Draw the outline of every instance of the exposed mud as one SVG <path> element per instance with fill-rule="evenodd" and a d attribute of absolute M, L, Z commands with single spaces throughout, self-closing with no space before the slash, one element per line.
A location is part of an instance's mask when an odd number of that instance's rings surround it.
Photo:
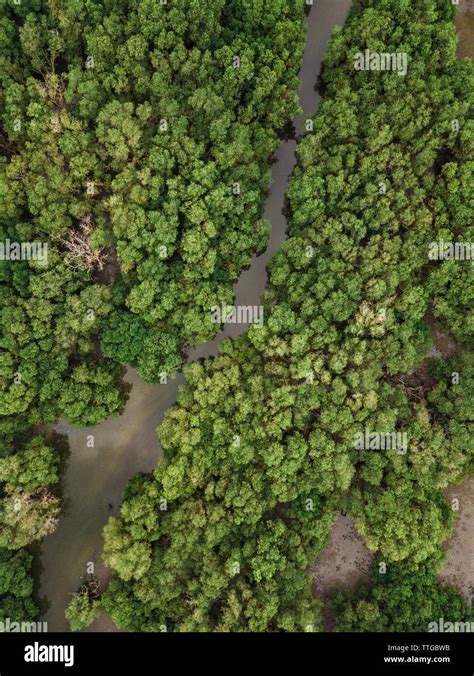
<path fill-rule="evenodd" d="M 457 15 L 456 20 L 456 25 L 458 37 L 458 41 L 457 54 L 458 58 L 469 57 L 474 58 L 474 0 L 461 0 L 460 5 L 460 10 Z"/>
<path fill-rule="evenodd" d="M 314 576 L 313 591 L 318 598 L 325 598 L 333 591 L 337 589 L 349 590 L 362 581 L 369 581 L 371 576 L 371 567 L 375 555 L 367 547 L 363 538 L 357 531 L 351 518 L 342 515 L 337 518 L 333 526 L 329 543 L 311 566 L 310 569 Z"/>
<path fill-rule="evenodd" d="M 368 549 L 362 536 L 358 533 L 352 520 L 345 516 L 340 516 L 333 525 L 329 544 L 310 567 L 314 577 L 313 589 L 315 596 L 323 599 L 336 589 L 348 590 L 354 588 L 360 581 L 369 581 L 374 554 Z M 446 542 L 444 547 L 447 552 L 447 559 L 438 579 L 456 587 L 471 600 L 474 587 L 474 475 L 463 483 L 444 492 L 449 501 L 456 497 L 460 504 L 459 514 L 453 537 Z M 433 345 L 420 367 L 409 374 L 401 374 L 389 380 L 393 385 L 402 384 L 409 399 L 424 401 L 426 394 L 436 383 L 429 371 L 429 364 L 434 359 L 447 358 L 459 355 L 461 351 L 458 344 L 441 330 L 432 315 L 428 314 L 425 319 L 431 328 L 431 337 Z M 331 614 L 325 611 L 325 619 L 327 627 L 331 626 Z"/>
<path fill-rule="evenodd" d="M 452 487 L 444 493 L 449 500 L 457 499 L 459 503 L 459 517 L 456 523 L 453 536 L 443 545 L 448 555 L 439 577 L 440 580 L 459 589 L 472 603 L 474 588 L 474 475 L 458 486 Z"/>

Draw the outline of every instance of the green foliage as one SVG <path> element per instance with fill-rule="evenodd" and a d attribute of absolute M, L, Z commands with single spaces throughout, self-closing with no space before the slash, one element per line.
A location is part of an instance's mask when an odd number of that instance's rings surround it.
<path fill-rule="evenodd" d="M 186 369 L 187 384 L 158 431 L 165 457 L 152 476 L 136 476 L 127 486 L 119 515 L 106 526 L 104 559 L 116 571 L 103 604 L 119 626 L 138 631 L 297 631 L 321 628 L 320 607 L 312 598 L 308 565 L 325 545 L 338 506 L 346 506 L 371 549 L 380 553 L 393 573 L 347 609 L 341 600 L 341 626 L 373 626 L 371 613 L 389 626 L 422 627 L 432 610 L 464 613 L 460 600 L 439 588 L 424 568 L 452 529 L 454 516 L 441 491 L 464 477 L 471 466 L 469 394 L 473 387 L 470 356 L 433 366 L 434 381 L 421 376 L 430 344 L 429 312 L 467 349 L 472 343 L 470 265 L 457 261 L 430 261 L 427 249 L 436 239 L 469 239 L 472 216 L 472 128 L 469 118 L 473 65 L 455 60 L 454 7 L 443 0 L 369 0 L 355 5 L 344 28 L 336 29 L 329 45 L 320 85 L 324 98 L 311 130 L 298 143 L 298 161 L 288 189 L 289 235 L 270 265 L 270 281 L 265 300 L 265 325 L 223 345 L 221 355 Z M 151 0 L 94 3 L 70 1 L 7 8 L 0 27 L 0 112 L 4 123 L 0 137 L 0 239 L 48 242 L 48 261 L 3 261 L 0 267 L 0 428 L 5 434 L 0 462 L 0 548 L 23 548 L 54 529 L 60 502 L 48 486 L 57 479 L 58 457 L 44 438 L 25 440 L 35 426 L 66 418 L 75 426 L 93 425 L 122 410 L 127 396 L 121 364 L 133 365 L 151 383 L 180 369 L 183 345 L 211 340 L 220 328 L 210 321 L 210 306 L 232 300 L 232 285 L 254 255 L 265 248 L 269 225 L 261 218 L 270 175 L 269 161 L 287 125 L 300 109 L 295 94 L 303 41 L 304 0 L 279 0 L 269 4 L 244 0 L 161 4 Z M 354 55 L 366 49 L 408 53 L 408 74 L 355 70 Z M 406 454 L 355 447 L 354 436 L 366 430 L 404 432 L 410 442 Z M 80 629 L 97 615 L 97 600 L 81 593 L 67 610 L 72 628 Z M 459 369 L 460 383 L 449 385 L 449 369 Z M 406 602 L 398 626 L 392 608 Z M 425 592 L 432 605 L 415 611 Z M 17 601 L 7 589 L 7 605 Z"/>
<path fill-rule="evenodd" d="M 22 491 L 11 491 L 7 489 L 2 500 L 0 515 L 0 547 L 12 549 L 18 549 L 28 545 L 35 540 L 39 540 L 53 531 L 56 525 L 59 512 L 59 500 L 44 489 L 35 493 L 29 493 Z"/>
<path fill-rule="evenodd" d="M 379 560 L 374 563 L 372 585 L 360 584 L 352 593 L 337 592 L 331 597 L 329 605 L 334 615 L 334 631 L 359 632 L 431 632 L 430 623 L 439 623 L 441 617 L 446 622 L 472 622 L 474 617 L 466 599 L 457 591 L 436 581 L 437 557 L 420 564 L 390 564 L 385 573 L 380 573 Z"/>
<path fill-rule="evenodd" d="M 472 408 L 472 402 L 474 394 L 474 358 L 472 354 L 465 352 L 459 357 L 446 360 L 437 360 L 432 362 L 432 372 L 438 383 L 429 394 L 429 400 L 435 415 L 448 429 L 457 446 L 461 446 L 470 451 L 470 456 L 474 455 L 472 435 L 472 426 L 474 419 Z"/>
<path fill-rule="evenodd" d="M 176 2 L 167 7 L 152 0 L 109 2 L 31 2 L 4 5 L 0 24 L 0 241 L 44 243 L 48 248 L 45 260 L 0 261 L 0 546 L 13 549 L 25 546 L 51 532 L 58 518 L 59 501 L 51 487 L 57 481 L 59 455 L 43 434 L 33 433 L 64 418 L 77 427 L 92 426 L 123 410 L 129 387 L 122 382 L 123 364 L 134 366 L 146 382 L 159 382 L 163 375 L 174 376 L 182 365 L 183 345 L 211 339 L 220 328 L 209 319 L 212 304 L 232 301 L 233 285 L 254 254 L 264 250 L 270 225 L 261 218 L 270 176 L 270 160 L 286 127 L 299 110 L 296 92 L 304 38 L 304 0 L 278 0 L 270 9 L 241 0 L 231 3 Z M 89 612 L 83 599 L 73 602 L 74 625 Z M 147 547 L 134 551 L 134 565 L 147 554 Z"/>
<path fill-rule="evenodd" d="M 65 616 L 70 626 L 71 631 L 79 631 L 89 626 L 100 615 L 100 601 L 91 594 L 90 589 L 84 584 L 80 591 L 74 594 L 70 602 L 65 611 Z"/>
<path fill-rule="evenodd" d="M 138 494 L 138 477 L 127 490 L 127 500 L 121 520 L 112 520 L 106 528 L 105 559 L 117 570 L 118 576 L 112 582 L 104 598 L 104 607 L 118 625 L 133 630 L 159 631 L 163 626 L 181 631 L 297 631 L 316 630 L 321 627 L 319 603 L 311 599 L 309 579 L 304 569 L 306 557 L 302 539 L 283 520 L 275 518 L 244 529 L 227 526 L 224 519 L 214 527 L 212 534 L 206 527 L 206 515 L 214 521 L 217 516 L 209 499 L 187 499 L 166 511 L 158 512 L 159 506 L 151 500 L 156 488 L 152 485 Z M 152 552 L 147 539 L 156 540 L 161 532 L 164 538 L 172 538 L 169 547 L 159 541 Z"/>
<path fill-rule="evenodd" d="M 143 351 L 138 361 L 137 367 L 140 375 L 145 382 L 158 382 L 166 376 L 174 377 L 180 368 L 182 361 L 181 355 L 179 351 L 179 339 L 172 335 L 164 333 L 154 333 L 150 332 L 147 336 L 143 344 Z"/>
<path fill-rule="evenodd" d="M 119 627 L 156 631 L 165 626 L 175 631 L 299 631 L 320 626 L 320 609 L 311 600 L 308 565 L 325 545 L 337 507 L 346 506 L 369 545 L 395 571 L 385 587 L 391 606 L 404 603 L 399 626 L 423 628 L 430 612 L 445 611 L 460 618 L 466 609 L 457 595 L 441 590 L 423 569 L 452 530 L 454 514 L 441 491 L 464 477 L 472 462 L 472 448 L 465 444 L 469 427 L 466 396 L 473 382 L 467 362 L 460 366 L 462 386 L 448 390 L 439 365 L 434 379 L 426 376 L 425 356 L 431 346 L 430 329 L 425 319 L 437 295 L 446 297 L 448 285 L 434 286 L 437 267 L 428 257 L 429 245 L 451 221 L 462 236 L 471 221 L 472 188 L 465 177 L 472 137 L 468 115 L 473 76 L 472 65 L 456 61 L 453 10 L 438 0 L 401 3 L 397 0 L 373 0 L 355 5 L 344 28 L 336 30 L 329 45 L 321 83 L 324 98 L 311 130 L 298 142 L 298 162 L 289 185 L 290 233 L 271 263 L 263 329 L 252 326 L 244 337 L 223 343 L 220 356 L 189 366 L 177 405 L 168 412 L 158 432 L 164 456 L 152 477 L 134 477 L 125 491 L 120 514 L 106 526 L 104 557 L 116 572 L 103 603 Z M 393 72 L 356 71 L 354 53 L 369 47 L 386 52 L 407 51 L 410 65 L 405 78 Z M 408 450 L 357 448 L 355 437 L 366 430 L 407 434 Z M 362 605 L 348 625 L 372 626 L 371 608 Z M 458 336 L 459 314 L 433 309 Z M 390 616 L 384 627 L 394 625 L 382 594 L 377 614 Z M 432 600 L 429 609 L 416 610 L 425 590 Z M 130 308 L 144 316 L 146 303 L 133 299 Z M 154 297 L 145 284 L 135 299 Z M 189 218 L 196 223 L 207 217 L 197 209 Z M 458 300 L 461 314 L 470 297 L 467 292 Z M 451 120 L 458 119 L 462 133 L 452 134 Z M 460 407 L 460 416 L 449 417 L 456 404 Z M 469 332 L 469 323 L 463 323 L 463 340 Z M 404 570 L 414 571 L 406 583 Z M 179 180 L 171 183 L 179 195 Z M 407 586 L 416 590 L 404 597 Z"/>
<path fill-rule="evenodd" d="M 115 312 L 104 322 L 101 343 L 102 349 L 105 355 L 121 363 L 136 367 L 143 352 L 143 345 L 146 334 L 146 327 L 141 319 L 136 315 L 130 313 L 120 312 Z"/>
<path fill-rule="evenodd" d="M 181 345 L 209 341 L 220 328 L 209 320 L 211 305 L 232 299 L 232 286 L 255 252 L 265 249 L 269 225 L 261 219 L 263 198 L 269 186 L 270 161 L 282 131 L 298 111 L 297 76 L 304 40 L 304 0 L 281 1 L 271 9 L 271 22 L 262 7 L 253 9 L 245 0 L 204 6 L 201 1 L 163 6 L 152 1 L 78 4 L 72 0 L 33 7 L 27 15 L 7 6 L 0 56 L 2 66 L 0 110 L 5 129 L 1 147 L 6 149 L 0 165 L 0 229 L 4 238 L 49 242 L 48 262 L 45 268 L 32 264 L 1 264 L 5 288 L 0 346 L 6 353 L 0 364 L 0 375 L 6 401 L 0 410 L 5 416 L 30 410 L 38 422 L 67 416 L 73 424 L 90 425 L 85 412 L 93 403 L 83 389 L 74 385 L 75 369 L 86 365 L 96 389 L 101 389 L 94 372 L 104 366 L 111 375 L 116 396 L 109 399 L 99 419 L 122 410 L 125 393 L 119 384 L 120 372 L 96 351 L 100 333 L 105 354 L 122 363 L 136 364 L 145 379 L 157 382 L 163 370 L 173 375 L 181 365 Z M 71 383 L 71 399 L 84 399 L 84 410 L 69 415 L 69 398 L 56 403 L 56 394 L 64 383 Z M 24 374 L 24 389 L 9 387 L 16 369 Z M 142 332 L 150 337 L 141 355 Z"/>
<path fill-rule="evenodd" d="M 27 491 L 34 491 L 50 484 L 54 484 L 59 480 L 57 471 L 59 459 L 57 449 L 48 445 L 46 438 L 42 435 L 33 437 L 22 450 L 4 458 L 0 458 L 0 482 L 4 483 L 7 491 L 12 491 L 16 489 L 23 489 Z"/>
<path fill-rule="evenodd" d="M 32 556 L 24 550 L 14 552 L 4 549 L 0 549 L 0 621 L 4 622 L 8 618 L 13 622 L 31 621 L 37 618 L 38 611 L 30 597 L 33 589 L 33 582 L 30 571 Z"/>
<path fill-rule="evenodd" d="M 61 456 L 65 450 L 64 440 L 57 434 L 47 434 L 30 435 L 18 425 L 14 431 L 5 429 L 4 442 L 0 457 L 0 615 L 1 621 L 7 618 L 12 622 L 19 622 L 37 620 L 38 610 L 31 598 L 33 582 L 30 572 L 32 557 L 24 548 L 43 537 L 54 530 L 59 513 L 59 500 L 50 490 L 58 480 L 58 472 Z"/>

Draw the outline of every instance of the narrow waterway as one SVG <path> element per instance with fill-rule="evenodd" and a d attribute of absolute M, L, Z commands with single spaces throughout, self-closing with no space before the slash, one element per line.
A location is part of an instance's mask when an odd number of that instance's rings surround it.
<path fill-rule="evenodd" d="M 252 258 L 250 267 L 242 273 L 234 287 L 236 304 L 247 306 L 258 305 L 267 281 L 266 267 L 278 250 L 281 243 L 285 240 L 287 224 L 283 209 L 288 186 L 288 180 L 296 163 L 295 149 L 297 141 L 289 140 L 281 144 L 275 156 L 276 161 L 273 167 L 271 189 L 263 217 L 272 224 L 268 245 L 263 254 Z M 319 105 L 321 98 L 315 88 L 329 37 L 334 27 L 343 24 L 352 5 L 352 0 L 315 0 L 308 18 L 307 38 L 302 66 L 299 74 L 300 86 L 298 93 L 302 112 L 293 122 L 297 137 L 302 131 L 302 124 L 307 116 L 315 113 Z M 202 345 L 196 346 L 188 351 L 188 362 L 204 357 L 218 355 L 219 346 L 224 337 L 237 337 L 247 330 L 248 324 L 227 324 L 214 340 Z"/>
<path fill-rule="evenodd" d="M 122 416 L 109 419 L 94 428 L 74 429 L 64 420 L 56 428 L 69 436 L 71 455 L 63 480 L 65 507 L 56 531 L 43 541 L 40 552 L 40 597 L 47 604 L 42 619 L 47 621 L 50 632 L 69 629 L 63 614 L 72 594 L 78 588 L 90 562 L 94 563 L 96 573 L 105 585 L 111 573 L 100 560 L 103 545 L 102 530 L 110 515 L 118 512 L 122 491 L 127 481 L 137 472 L 149 472 L 156 466 L 161 453 L 155 431 L 166 411 L 176 400 L 179 386 L 185 381 L 182 375 L 164 385 L 146 385 L 131 368 L 125 378 L 134 385 Z M 263 255 L 253 258 L 249 269 L 243 272 L 235 286 L 236 305 L 258 305 L 267 280 L 266 266 L 286 236 L 286 220 L 282 213 L 288 180 L 295 164 L 295 140 L 281 143 L 272 168 L 271 188 L 264 216 L 273 225 L 268 247 Z M 351 0 L 316 0 L 308 18 L 307 42 L 300 77 L 301 84 L 299 94 L 303 112 L 294 122 L 298 134 L 304 117 L 315 112 L 320 99 L 314 89 L 329 36 L 334 26 L 343 24 L 351 5 Z M 226 325 L 226 329 L 210 343 L 190 349 L 187 362 L 217 353 L 220 342 L 227 336 L 235 337 L 247 329 L 247 325 Z M 94 631 L 115 630 L 109 618 L 102 616 L 90 629 Z M 93 435 L 93 448 L 90 440 Z"/>
<path fill-rule="evenodd" d="M 77 589 L 90 561 L 94 563 L 96 572 L 105 585 L 111 574 L 101 561 L 103 527 L 112 513 L 117 513 L 124 485 L 136 472 L 149 472 L 156 466 L 161 453 L 155 432 L 166 411 L 176 400 L 179 386 L 185 381 L 182 375 L 165 385 L 146 385 L 131 368 L 125 377 L 134 386 L 122 416 L 109 419 L 97 427 L 77 430 L 62 421 L 56 428 L 69 436 L 71 455 L 63 481 L 66 504 L 57 529 L 54 534 L 44 540 L 40 552 L 40 596 L 49 604 L 43 615 L 51 631 L 68 630 L 63 612 L 72 593 Z M 288 179 L 295 164 L 295 141 L 281 143 L 273 164 L 271 189 L 264 216 L 270 221 L 272 228 L 268 248 L 262 256 L 253 258 L 250 268 L 242 274 L 235 286 L 236 303 L 243 305 L 257 305 L 266 283 L 266 266 L 286 236 L 286 222 L 282 212 Z M 330 545 L 313 566 L 316 592 L 320 595 L 333 586 L 353 586 L 358 579 L 367 577 L 372 556 L 348 519 L 342 518 L 335 523 Z M 335 25 L 342 25 L 352 3 L 348 0 L 316 0 L 308 20 L 307 41 L 300 78 L 301 84 L 299 95 L 303 112 L 294 122 L 298 134 L 304 116 L 315 112 L 320 101 L 314 87 L 330 33 Z M 450 489 L 448 496 L 460 498 L 460 514 L 453 537 L 446 544 L 448 558 L 440 577 L 445 582 L 455 584 L 469 597 L 474 583 L 472 522 L 472 477 L 460 486 Z M 462 0 L 457 23 L 460 41 L 458 56 L 472 55 L 473 14 L 463 14 L 473 10 L 474 0 Z M 235 337 L 247 329 L 246 325 L 229 325 L 211 343 L 190 349 L 187 362 L 206 356 L 217 354 L 220 343 L 225 336 Z M 91 626 L 90 631 L 117 631 L 109 617 L 103 615 Z M 94 436 L 94 446 L 90 448 L 90 435 Z"/>

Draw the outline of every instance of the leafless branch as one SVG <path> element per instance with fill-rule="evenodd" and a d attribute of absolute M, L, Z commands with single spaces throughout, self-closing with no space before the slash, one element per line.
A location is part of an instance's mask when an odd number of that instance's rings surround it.
<path fill-rule="evenodd" d="M 93 217 L 89 214 L 80 220 L 78 228 L 70 232 L 68 239 L 60 240 L 67 253 L 66 256 L 68 264 L 73 268 L 87 271 L 98 270 L 103 270 L 106 265 L 106 256 L 104 250 L 93 250 L 90 243 L 90 238 L 94 228 Z"/>

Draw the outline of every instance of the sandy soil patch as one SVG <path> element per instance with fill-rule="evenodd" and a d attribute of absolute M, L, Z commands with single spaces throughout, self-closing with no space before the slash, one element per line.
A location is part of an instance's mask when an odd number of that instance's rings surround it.
<path fill-rule="evenodd" d="M 474 482 L 474 476 L 470 476 L 465 482 L 458 486 L 452 487 L 445 492 L 446 497 L 450 500 L 455 498 L 459 500 L 459 517 L 456 523 L 453 536 L 444 544 L 447 551 L 447 559 L 439 576 L 440 580 L 450 585 L 454 585 L 467 597 L 472 601 L 472 597 L 474 589 Z"/>
<path fill-rule="evenodd" d="M 374 555 L 367 547 L 363 538 L 357 531 L 352 520 L 347 516 L 340 515 L 333 526 L 329 543 L 310 568 L 314 576 L 313 590 L 315 595 L 321 598 L 326 597 L 333 589 L 352 589 L 359 581 L 369 581 L 371 576 L 371 568 Z"/>

